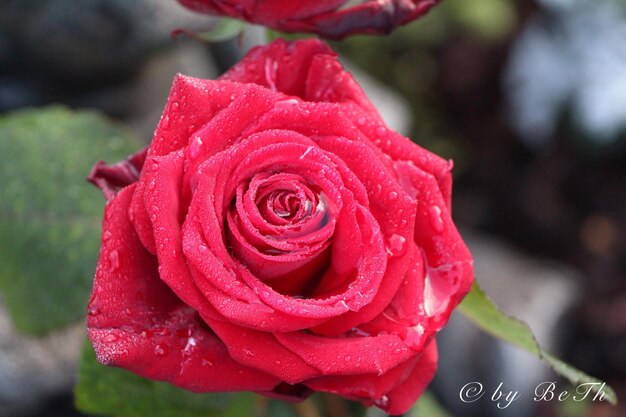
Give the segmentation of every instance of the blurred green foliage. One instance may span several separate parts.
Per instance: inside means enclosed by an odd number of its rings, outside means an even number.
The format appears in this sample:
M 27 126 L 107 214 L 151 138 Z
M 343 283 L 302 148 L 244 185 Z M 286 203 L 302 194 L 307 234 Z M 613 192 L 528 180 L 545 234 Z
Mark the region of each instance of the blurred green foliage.
M 78 383 L 75 389 L 76 406 L 79 410 L 101 416 L 116 417 L 204 417 L 212 416 L 229 417 L 251 416 L 254 403 L 254 396 L 249 392 L 235 393 L 197 394 L 174 386 L 168 383 L 148 380 L 123 369 L 109 367 L 98 364 L 90 343 L 86 343 L 81 357 Z
M 409 417 L 452 417 L 449 411 L 446 410 L 439 402 L 434 394 L 429 391 L 425 391 L 421 396 L 413 407 L 406 416 Z
M 98 252 L 101 220 L 105 202 L 99 190 L 87 183 L 86 178 L 95 162 L 101 159 L 116 161 L 139 149 L 140 145 L 128 132 L 113 125 L 102 117 L 92 112 L 75 112 L 62 108 L 57 107 L 39 110 L 26 110 L 0 117 L 0 294 L 7 306 L 16 327 L 21 331 L 40 334 L 84 316 Z

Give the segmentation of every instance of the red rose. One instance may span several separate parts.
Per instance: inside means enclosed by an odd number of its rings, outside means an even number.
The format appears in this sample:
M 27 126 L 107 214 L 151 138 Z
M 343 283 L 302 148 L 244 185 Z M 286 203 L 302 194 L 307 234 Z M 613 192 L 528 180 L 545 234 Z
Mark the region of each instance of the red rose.
M 301 397 L 315 389 L 376 405 L 393 414 L 407 411 L 434 375 L 437 355 L 434 337 L 472 284 L 472 260 L 450 217 L 451 164 L 388 129 L 350 74 L 345 72 L 328 46 L 316 39 L 291 43 L 280 41 L 252 50 L 242 61 L 217 81 L 178 76 L 148 151 L 114 166 L 97 165 L 89 177 L 109 195 L 103 225 L 102 246 L 89 307 L 88 331 L 99 361 L 199 392 L 246 390 L 285 397 Z
M 245 0 L 236 1 L 216 0 L 177 0 L 183 5 L 193 10 L 213 15 L 228 16 L 267 26 L 283 32 L 313 32 L 330 39 L 340 39 L 349 35 L 358 33 L 381 34 L 389 33 L 399 26 L 410 22 L 423 15 L 441 0 L 361 0 L 357 1 L 343 0 Z

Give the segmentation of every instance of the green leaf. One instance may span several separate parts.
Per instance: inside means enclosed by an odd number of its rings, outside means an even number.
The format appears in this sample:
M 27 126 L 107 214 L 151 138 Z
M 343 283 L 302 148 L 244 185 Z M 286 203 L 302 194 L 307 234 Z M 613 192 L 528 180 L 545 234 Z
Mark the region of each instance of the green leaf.
M 613 389 L 600 380 L 589 375 L 562 361 L 540 347 L 528 325 L 503 313 L 474 281 L 472 289 L 459 306 L 459 311 L 483 330 L 495 336 L 527 351 L 547 363 L 553 370 L 567 379 L 576 386 L 583 384 L 594 384 L 593 393 L 602 390 L 606 399 L 613 405 L 617 405 L 617 397 Z
M 184 390 L 168 383 L 148 380 L 123 369 L 103 366 L 97 362 L 91 345 L 86 343 L 81 357 L 78 382 L 75 388 L 76 407 L 83 412 L 110 417 L 230 417 L 251 416 L 254 402 L 253 394 L 249 393 L 233 393 L 199 394 Z
M 316 37 L 316 35 L 308 33 L 299 32 L 291 33 L 281 32 L 270 28 L 266 28 L 265 34 L 267 43 L 270 43 L 278 39 L 284 39 L 290 41 L 305 39 Z
M 452 417 L 450 413 L 440 404 L 435 396 L 430 391 L 425 391 L 420 397 L 419 399 L 408 414 L 407 417 Z
M 246 23 L 240 20 L 228 18 L 221 18 L 212 29 L 206 32 L 199 33 L 196 35 L 198 38 L 207 42 L 219 42 L 231 39 L 239 35 L 246 27 Z
M 125 131 L 111 124 L 98 114 L 91 112 L 75 112 L 57 107 L 48 109 L 22 111 L 0 117 L 0 263 L 0 292 L 16 326 L 21 331 L 39 334 L 79 319 L 84 316 L 98 253 L 104 200 L 100 191 L 88 183 L 85 179 L 94 163 L 101 159 L 117 162 L 142 146 Z

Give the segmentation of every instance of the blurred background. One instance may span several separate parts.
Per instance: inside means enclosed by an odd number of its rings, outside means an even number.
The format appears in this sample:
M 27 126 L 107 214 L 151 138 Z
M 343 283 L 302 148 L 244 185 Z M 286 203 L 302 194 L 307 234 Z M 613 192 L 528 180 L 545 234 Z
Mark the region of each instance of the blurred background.
M 454 216 L 475 257 L 478 281 L 503 309 L 529 323 L 542 344 L 582 370 L 610 382 L 623 402 L 617 409 L 601 402 L 533 402 L 533 390 L 539 382 L 559 380 L 536 360 L 479 332 L 457 315 L 439 337 L 440 369 L 432 388 L 433 396 L 452 416 L 575 417 L 626 416 L 626 225 L 626 3 L 622 0 L 446 0 L 425 17 L 385 37 L 358 36 L 332 44 L 393 128 L 455 163 Z M 80 145 L 78 139 L 97 132 L 111 159 L 150 141 L 175 72 L 212 79 L 236 62 L 250 46 L 265 41 L 261 28 L 250 28 L 238 39 L 207 45 L 184 36 L 169 36 L 174 29 L 208 30 L 216 20 L 188 12 L 172 0 L 0 0 L 0 319 L 0 417 L 37 416 L 81 416 L 73 407 L 72 388 L 84 332 L 80 314 L 58 314 L 55 301 L 21 299 L 31 297 L 33 286 L 44 285 L 50 274 L 68 274 L 66 286 L 82 288 L 76 297 L 77 312 L 85 309 L 97 253 L 99 219 L 104 201 L 82 181 L 95 161 L 102 158 L 94 144 Z M 65 151 L 57 160 L 37 148 L 18 147 L 36 138 L 52 137 L 80 154 Z M 38 327 L 34 318 L 11 324 L 32 303 L 50 304 L 50 326 Z M 523 397 L 505 410 L 498 410 L 488 397 L 500 382 Z M 471 381 L 483 382 L 489 395 L 478 402 L 467 405 L 459 400 L 459 388 Z M 90 221 L 66 237 L 49 225 L 57 217 L 69 221 L 78 215 Z M 22 215 L 30 211 L 42 214 L 41 225 Z M 50 242 L 69 248 L 57 254 L 49 252 Z M 79 211 L 66 214 L 69 199 Z M 381 416 L 377 410 L 368 410 L 367 417 Z M 85 245 L 82 239 L 95 239 L 95 246 Z M 78 110 L 80 123 L 70 118 Z

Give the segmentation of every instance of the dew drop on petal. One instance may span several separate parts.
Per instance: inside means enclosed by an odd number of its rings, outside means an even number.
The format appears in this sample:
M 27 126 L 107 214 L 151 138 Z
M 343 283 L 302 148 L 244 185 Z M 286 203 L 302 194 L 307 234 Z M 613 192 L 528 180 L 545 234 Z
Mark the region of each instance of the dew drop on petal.
M 197 159 L 197 158 L 200 153 L 201 147 L 203 143 L 201 137 L 197 136 L 191 140 L 191 142 L 188 147 L 189 155 L 190 159 Z
M 101 315 L 101 309 L 99 308 L 90 308 L 88 311 L 88 315 L 94 317 L 99 315 L 100 313 Z
M 114 334 L 109 334 L 103 338 L 103 341 L 107 343 L 111 343 L 117 341 L 118 339 L 118 337 Z
M 164 344 L 160 343 L 156 345 L 154 349 L 154 353 L 156 356 L 163 357 L 167 355 L 169 353 L 168 350 L 167 346 Z
M 299 158 L 300 160 L 304 159 L 309 152 L 315 148 L 313 146 L 309 146 L 305 151 Z
M 421 324 L 417 324 L 417 325 L 411 328 L 407 329 L 407 332 L 404 338 L 404 340 L 408 347 L 418 352 L 422 350 L 424 330 L 423 326 Z
M 386 248 L 389 255 L 394 256 L 399 256 L 403 255 L 406 251 L 407 246 L 405 237 L 394 233 L 388 240 Z
M 108 272 L 113 272 L 117 270 L 120 266 L 120 256 L 118 250 L 113 250 L 109 253 L 108 257 L 109 261 L 109 267 Z
M 382 396 L 382 397 L 374 401 L 374 404 L 378 407 L 384 409 L 388 408 L 389 404 L 389 398 L 385 395 Z
M 444 228 L 444 224 L 443 220 L 441 216 L 442 212 L 441 208 L 435 205 L 430 207 L 429 212 L 429 216 L 431 224 L 437 233 L 443 232 Z
M 380 126 L 376 128 L 376 133 L 377 135 L 382 136 L 386 134 L 387 133 L 387 129 L 385 127 L 381 126 Z

